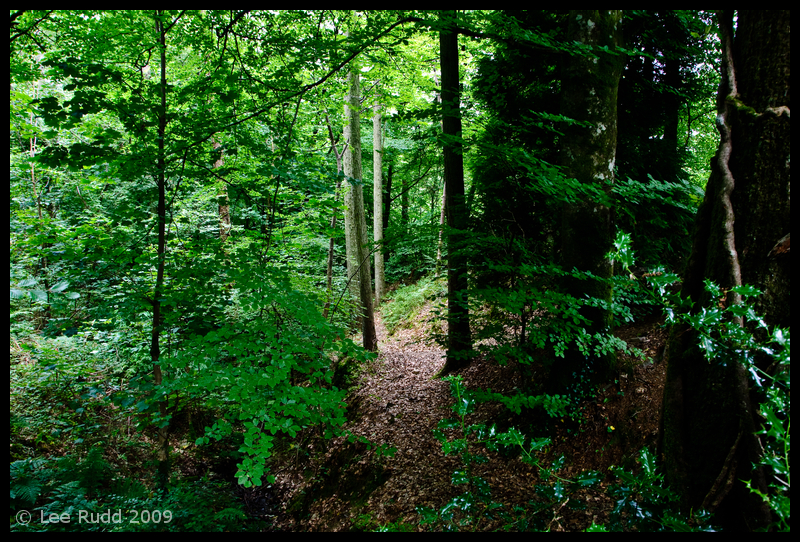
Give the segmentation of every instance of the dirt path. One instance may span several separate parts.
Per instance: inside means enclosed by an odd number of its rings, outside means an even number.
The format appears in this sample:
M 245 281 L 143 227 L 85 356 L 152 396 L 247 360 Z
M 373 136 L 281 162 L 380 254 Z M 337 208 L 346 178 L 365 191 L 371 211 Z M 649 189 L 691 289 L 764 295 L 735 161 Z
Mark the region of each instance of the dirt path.
M 316 494 L 303 519 L 291 528 L 305 530 L 345 530 L 353 528 L 359 517 L 368 514 L 371 528 L 401 519 L 417 524 L 416 506 L 425 506 L 437 509 L 462 491 L 451 484 L 452 473 L 462 464 L 456 456 L 444 456 L 433 432 L 440 420 L 453 416 L 449 384 L 433 378 L 444 364 L 444 352 L 436 346 L 421 344 L 426 332 L 426 314 L 421 314 L 414 329 L 401 329 L 390 338 L 378 317 L 379 357 L 361 377 L 349 402 L 349 410 L 355 413 L 355 419 L 344 427 L 355 434 L 368 438 L 373 444 L 394 446 L 397 450 L 393 457 L 376 458 L 375 453 L 363 445 L 346 443 L 342 437 L 331 441 L 324 464 L 337 465 L 326 477 L 325 488 L 318 485 L 307 486 L 305 490 Z M 465 371 L 465 381 L 472 375 L 482 375 L 483 385 L 498 391 L 513 385 L 512 379 L 500 374 L 496 366 L 493 371 L 477 365 Z M 518 479 L 525 486 L 524 477 L 505 472 L 513 465 L 494 461 L 481 469 L 493 481 Z M 470 419 L 489 419 L 498 409 L 483 405 Z M 506 380 L 491 385 L 486 374 Z M 512 459 L 515 468 L 522 468 L 521 462 Z
M 453 417 L 449 383 L 433 378 L 444 364 L 444 351 L 424 343 L 427 316 L 424 312 L 417 319 L 414 328 L 400 330 L 390 337 L 378 317 L 379 356 L 361 376 L 348 400 L 349 421 L 344 427 L 356 435 L 366 437 L 374 444 L 397 447 L 393 457 L 379 457 L 365 445 L 349 443 L 342 437 L 330 440 L 324 458 L 302 476 L 295 470 L 292 480 L 284 479 L 286 502 L 294 501 L 294 507 L 281 523 L 280 528 L 286 530 L 338 531 L 359 528 L 371 529 L 401 520 L 416 526 L 420 520 L 415 508 L 422 506 L 439 509 L 453 497 L 462 493 L 464 486 L 454 487 L 451 482 L 452 472 L 463 465 L 456 456 L 444 456 L 433 432 L 441 419 Z M 589 404 L 580 437 L 563 433 L 554 439 L 550 454 L 554 457 L 563 454 L 571 458 L 562 474 L 568 476 L 590 469 L 605 472 L 610 464 L 618 464 L 625 452 L 652 433 L 652 428 L 631 427 L 631 432 L 643 433 L 615 442 L 607 427 L 614 423 L 618 435 L 631 408 L 648 401 L 643 395 L 643 380 L 663 381 L 663 376 L 653 374 L 652 366 L 630 375 L 638 387 L 623 403 Z M 487 455 L 489 462 L 475 467 L 474 473 L 489 482 L 494 500 L 508 506 L 525 505 L 533 496 L 533 488 L 539 479 L 535 469 L 516 458 L 505 458 L 481 448 L 473 450 Z M 478 358 L 462 374 L 466 386 L 507 393 L 520 384 L 518 372 Z M 606 498 L 585 496 L 587 501 L 594 499 L 595 506 L 565 518 L 555 513 L 549 528 L 553 530 L 581 530 L 593 521 L 602 522 L 609 505 Z M 483 404 L 468 419 L 469 423 L 496 419 L 502 410 L 498 404 Z M 656 405 L 647 404 L 652 423 L 657 423 Z M 493 529 L 501 526 L 485 523 L 480 529 Z M 303 505 L 297 509 L 298 496 L 304 496 Z M 609 388 L 610 395 L 623 388 Z

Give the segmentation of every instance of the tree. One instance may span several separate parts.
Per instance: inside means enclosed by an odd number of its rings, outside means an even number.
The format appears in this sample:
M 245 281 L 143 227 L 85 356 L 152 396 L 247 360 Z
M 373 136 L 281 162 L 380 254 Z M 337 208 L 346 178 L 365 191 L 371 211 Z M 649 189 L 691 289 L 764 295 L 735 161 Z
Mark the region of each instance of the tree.
M 374 351 L 377 347 L 373 307 L 366 222 L 364 210 L 363 188 L 361 160 L 360 99 L 359 70 L 356 62 L 351 62 L 348 78 L 350 83 L 348 99 L 345 105 L 345 129 L 344 136 L 347 147 L 344 158 L 344 172 L 348 179 L 349 186 L 345 193 L 345 227 L 348 274 L 353 296 L 359 300 L 363 345 L 367 350 Z
M 159 40 L 158 47 L 160 55 L 160 77 L 158 87 L 160 106 L 157 110 L 158 125 L 157 132 L 157 147 L 156 182 L 158 194 L 157 198 L 157 274 L 153 297 L 152 328 L 150 352 L 155 386 L 160 387 L 164 384 L 160 356 L 160 337 L 162 330 L 161 310 L 164 281 L 166 250 L 166 159 L 165 144 L 168 119 L 167 95 L 167 48 L 166 41 L 167 33 L 165 13 L 157 11 L 155 21 L 155 25 Z M 169 454 L 168 425 L 165 420 L 158 426 L 158 481 L 160 489 L 165 489 L 168 481 L 169 473 Z M 158 402 L 159 414 L 166 418 L 167 403 L 163 400 Z
M 734 288 L 746 283 L 763 291 L 756 306 L 769 325 L 789 326 L 789 231 L 790 219 L 789 190 L 790 126 L 789 118 L 790 16 L 788 11 L 739 11 L 735 39 L 733 35 L 733 11 L 718 14 L 722 57 L 722 75 L 717 100 L 717 124 L 720 140 L 703 201 L 696 219 L 693 247 L 681 293 L 693 302 L 694 312 L 710 303 L 728 307 L 741 301 Z M 722 352 L 710 364 L 702 356 L 696 333 L 684 324 L 672 328 L 667 353 L 668 364 L 661 437 L 666 479 L 682 498 L 686 511 L 702 508 L 715 512 L 722 526 L 736 530 L 764 528 L 772 522 L 768 508 L 756 494 L 750 492 L 742 481 L 752 480 L 753 487 L 766 494 L 768 473 L 758 464 L 764 447 L 755 433 L 760 424 L 746 370 L 735 354 Z M 717 283 L 725 294 L 719 299 L 710 299 L 703 286 L 706 279 Z
M 642 52 L 629 56 L 619 85 L 618 102 L 618 128 L 615 189 L 619 191 L 638 190 L 645 197 L 659 193 L 650 179 L 688 188 L 704 187 L 708 177 L 707 164 L 716 149 L 716 138 L 710 153 L 697 144 L 710 132 L 715 137 L 717 132 L 713 125 L 713 98 L 718 86 L 718 75 L 713 69 L 716 57 L 714 44 L 708 35 L 706 14 L 668 10 L 631 12 L 625 16 L 624 33 L 626 50 Z M 697 205 L 702 195 L 687 193 L 682 198 L 676 189 L 669 200 L 632 201 L 630 195 L 616 199 L 615 218 L 617 228 L 631 234 L 636 242 L 637 265 L 641 267 L 664 265 L 669 269 L 682 270 L 691 250 L 691 232 Z M 693 170 L 702 168 L 706 172 L 698 176 Z M 683 208 L 673 205 L 673 201 L 683 203 Z M 688 186 L 685 180 L 694 181 Z
M 447 208 L 448 235 L 447 239 L 448 255 L 448 325 L 447 358 L 441 374 L 445 375 L 467 365 L 472 347 L 467 296 L 467 262 L 464 242 L 468 220 L 465 202 L 464 173 L 462 152 L 458 49 L 458 37 L 455 12 L 440 13 L 442 27 L 439 32 L 442 87 L 442 130 L 444 173 Z
M 621 43 L 621 11 L 571 11 L 566 39 L 588 46 L 591 50 L 571 55 L 566 61 L 563 69 L 561 94 L 562 114 L 580 123 L 569 123 L 562 141 L 562 163 L 565 175 L 609 195 L 612 188 L 617 137 L 617 92 L 625 57 L 615 50 Z M 613 271 L 607 255 L 611 248 L 614 234 L 609 206 L 587 196 L 579 196 L 579 201 L 563 203 L 561 228 L 561 264 L 567 272 L 574 270 L 592 273 L 599 280 L 590 280 L 568 276 L 564 281 L 565 291 L 582 302 L 587 296 L 602 301 L 604 305 L 583 305 L 579 312 L 590 322 L 585 331 L 590 335 L 609 333 L 612 323 L 611 312 L 612 288 L 608 281 Z M 565 359 L 554 366 L 550 378 L 550 388 L 560 389 L 587 360 L 573 347 L 565 354 Z M 613 354 L 606 354 L 596 368 L 603 377 L 609 375 L 614 366 Z
M 383 143 L 381 106 L 379 102 L 379 97 L 376 97 L 374 106 L 373 123 L 373 178 L 374 226 L 375 256 L 375 301 L 376 305 L 380 304 L 384 294 L 385 286 L 384 249 L 382 245 L 384 234 L 383 178 L 382 173 Z M 391 195 L 386 195 L 388 200 Z

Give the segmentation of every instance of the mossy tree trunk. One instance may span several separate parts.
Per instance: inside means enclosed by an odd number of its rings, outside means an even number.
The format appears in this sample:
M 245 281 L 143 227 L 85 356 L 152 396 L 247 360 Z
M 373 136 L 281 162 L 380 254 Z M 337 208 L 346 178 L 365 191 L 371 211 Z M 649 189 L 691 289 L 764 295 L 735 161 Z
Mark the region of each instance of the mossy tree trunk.
M 584 184 L 593 184 L 610 194 L 613 180 L 617 138 L 617 98 L 619 82 L 625 58 L 619 54 L 596 52 L 596 56 L 589 54 L 574 54 L 566 61 L 562 75 L 561 106 L 564 116 L 589 124 L 583 125 L 569 125 L 566 129 L 562 145 L 562 163 L 565 175 Z M 561 243 L 562 266 L 567 270 L 587 271 L 602 279 L 611 277 L 612 267 L 607 255 L 612 246 L 614 236 L 610 209 L 602 203 L 586 198 L 573 203 L 565 203 L 562 210 Z M 595 47 L 606 47 L 613 52 L 622 42 L 621 30 L 622 14 L 619 10 L 609 11 L 580 10 L 570 12 L 567 41 Z M 563 392 L 573 374 L 589 362 L 573 347 L 553 366 L 547 387 L 554 392 Z M 588 296 L 610 304 L 613 290 L 608 282 L 566 278 L 563 285 L 566 292 L 581 300 Z M 609 332 L 612 324 L 611 311 L 597 306 L 583 306 L 579 312 L 591 322 L 587 331 L 591 334 Z M 607 354 L 593 366 L 601 376 L 607 376 L 614 369 L 615 358 Z
M 717 102 L 717 123 L 721 138 L 695 228 L 694 245 L 684 279 L 682 295 L 691 298 L 697 306 L 711 301 L 728 305 L 741 301 L 731 292 L 722 300 L 710 300 L 703 284 L 708 278 L 727 290 L 739 284 L 749 284 L 766 292 L 757 300 L 757 309 L 770 325 L 789 326 L 789 166 L 790 156 L 789 87 L 789 11 L 740 11 L 734 40 L 732 10 L 719 15 L 720 36 L 723 49 L 722 76 Z M 668 366 L 660 440 L 667 482 L 680 494 L 686 510 L 702 508 L 716 512 L 718 521 L 724 528 L 753 530 L 771 523 L 770 512 L 758 496 L 750 492 L 741 480 L 751 480 L 755 488 L 767 492 L 766 473 L 752 465 L 758 463 L 763 445 L 754 433 L 759 423 L 745 367 L 735 359 L 706 362 L 698 347 L 697 335 L 684 324 L 672 328 L 667 351 Z

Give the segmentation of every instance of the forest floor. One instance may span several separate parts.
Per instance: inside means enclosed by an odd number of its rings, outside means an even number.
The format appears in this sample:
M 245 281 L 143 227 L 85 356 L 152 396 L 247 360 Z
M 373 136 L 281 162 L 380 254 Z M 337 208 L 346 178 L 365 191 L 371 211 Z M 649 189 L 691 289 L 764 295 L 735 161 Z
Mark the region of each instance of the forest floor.
M 426 306 L 412 327 L 389 335 L 378 317 L 379 355 L 359 376 L 348 399 L 348 432 L 365 437 L 375 444 L 396 447 L 393 457 L 380 457 L 366 444 L 348 442 L 343 436 L 327 442 L 326 450 L 316 450 L 281 471 L 267 496 L 249 495 L 248 502 L 270 502 L 276 529 L 291 531 L 330 531 L 369 530 L 400 520 L 416 531 L 420 516 L 415 509 L 421 505 L 438 510 L 465 489 L 450 482 L 454 471 L 463 466 L 457 454 L 446 456 L 433 433 L 441 419 L 455 417 L 451 409 L 454 402 L 448 383 L 434 377 L 444 364 L 444 352 L 426 339 L 430 334 L 430 306 Z M 656 444 L 665 372 L 665 365 L 621 358 L 624 369 L 617 380 L 599 388 L 599 394 L 583 402 L 581 423 L 558 420 L 551 429 L 552 443 L 542 458 L 547 466 L 563 454 L 568 460 L 558 475 L 567 478 L 592 469 L 606 474 L 599 488 L 583 490 L 571 498 L 585 501 L 586 510 L 573 510 L 568 507 L 540 512 L 547 527 L 554 531 L 580 531 L 594 523 L 605 524 L 613 503 L 603 490 L 613 479 L 607 468 L 613 464 L 636 469 L 635 457 L 641 448 Z M 475 445 L 475 451 L 488 456 L 488 463 L 474 466 L 474 473 L 488 482 L 493 500 L 511 510 L 514 505 L 524 505 L 534 497 L 534 486 L 539 482 L 537 469 L 521 461 L 519 456 L 507 457 Z M 482 356 L 460 373 L 466 387 L 509 393 L 520 386 L 520 374 L 515 366 L 502 366 Z M 666 331 L 655 318 L 619 329 L 616 335 L 654 357 L 666 341 Z M 504 429 L 520 422 L 497 403 L 483 403 L 467 419 L 467 423 L 500 421 Z M 504 523 L 486 520 L 472 527 L 477 530 L 501 529 Z

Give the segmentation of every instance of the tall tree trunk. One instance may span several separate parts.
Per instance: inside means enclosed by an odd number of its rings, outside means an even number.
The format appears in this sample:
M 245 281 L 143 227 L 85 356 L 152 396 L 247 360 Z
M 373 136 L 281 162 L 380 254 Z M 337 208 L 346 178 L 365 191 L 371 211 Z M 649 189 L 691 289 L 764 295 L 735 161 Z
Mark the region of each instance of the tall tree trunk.
M 363 346 L 368 350 L 373 351 L 377 349 L 377 340 L 374 319 L 366 221 L 364 209 L 361 157 L 360 108 L 360 94 L 358 65 L 353 61 L 349 72 L 350 90 L 348 101 L 345 105 L 345 140 L 348 144 L 344 159 L 344 173 L 348 177 L 349 187 L 345 193 L 345 228 L 348 271 L 352 294 L 360 303 L 360 314 L 363 342 Z
M 150 355 L 153 366 L 154 384 L 157 388 L 163 384 L 163 377 L 160 360 L 160 347 L 159 342 L 161 327 L 161 301 L 164 282 L 164 274 L 166 251 L 165 233 L 166 229 L 166 198 L 165 194 L 166 171 L 165 141 L 167 122 L 167 109 L 166 94 L 167 90 L 166 69 L 166 31 L 163 18 L 163 12 L 159 11 L 156 20 L 156 30 L 159 34 L 160 46 L 160 107 L 158 112 L 157 159 L 157 188 L 158 192 L 157 215 L 158 244 L 157 251 L 157 269 L 156 282 L 153 295 L 153 314 Z M 158 487 L 162 490 L 166 489 L 169 476 L 169 452 L 168 425 L 163 421 L 157 430 Z M 167 404 L 165 400 L 158 403 L 161 419 L 166 417 Z
M 789 106 L 790 40 L 790 11 L 739 11 L 737 35 L 733 42 L 733 11 L 721 13 L 719 22 L 722 51 L 722 76 L 717 101 L 717 124 L 721 137 L 704 198 L 696 218 L 694 244 L 683 283 L 682 294 L 695 302 L 695 307 L 708 302 L 723 302 L 726 306 L 740 302 L 739 296 L 730 291 L 724 300 L 709 300 L 703 281 L 711 279 L 727 291 L 738 284 L 749 284 L 766 292 L 758 298 L 756 308 L 770 325 L 790 325 L 788 234 L 790 222 L 789 190 L 790 136 Z M 667 482 L 680 494 L 685 510 L 704 508 L 716 512 L 716 520 L 725 528 L 741 530 L 763 528 L 771 522 L 770 511 L 760 498 L 749 491 L 741 480 L 751 480 L 754 487 L 767 494 L 766 475 L 758 465 L 763 447 L 755 432 L 760 422 L 754 408 L 747 373 L 738 360 L 706 362 L 697 345 L 697 335 L 687 325 L 673 326 L 667 350 L 668 363 L 660 440 Z M 788 246 L 776 251 L 779 240 Z
M 613 181 L 617 136 L 617 92 L 624 61 L 622 55 L 598 52 L 598 58 L 586 55 L 573 55 L 567 60 L 562 75 L 561 106 L 563 115 L 586 123 L 590 126 L 569 125 L 562 140 L 562 162 L 566 175 L 585 184 L 593 184 L 610 194 Z M 582 280 L 569 277 L 564 280 L 565 291 L 581 301 L 587 296 L 606 302 L 609 307 L 612 299 L 612 287 L 601 279 L 611 278 L 612 267 L 607 255 L 612 246 L 613 232 L 610 208 L 588 198 L 572 203 L 565 203 L 562 212 L 561 243 L 563 269 L 591 272 L 602 280 Z M 614 50 L 621 42 L 621 11 L 578 10 L 570 13 L 567 41 Z M 549 390 L 556 393 L 564 391 L 574 373 L 588 362 L 574 346 L 554 366 L 548 381 Z M 612 314 L 607 308 L 583 306 L 579 312 L 591 322 L 587 331 L 590 335 L 611 332 Z M 615 367 L 614 355 L 606 355 L 602 359 L 592 360 L 595 377 L 608 377 Z
M 373 126 L 373 176 L 374 180 L 373 197 L 374 216 L 375 266 L 375 301 L 376 305 L 380 304 L 384 294 L 385 285 L 383 239 L 383 186 L 382 169 L 383 143 L 381 117 L 381 107 L 377 97 L 374 105 Z
M 468 218 L 466 214 L 462 147 L 461 140 L 462 130 L 460 108 L 458 44 L 455 12 L 439 12 L 445 27 L 439 32 L 442 93 L 443 156 L 448 228 L 448 339 L 446 361 L 440 374 L 444 375 L 468 365 L 472 348 L 467 295 L 467 261 L 464 248 Z

